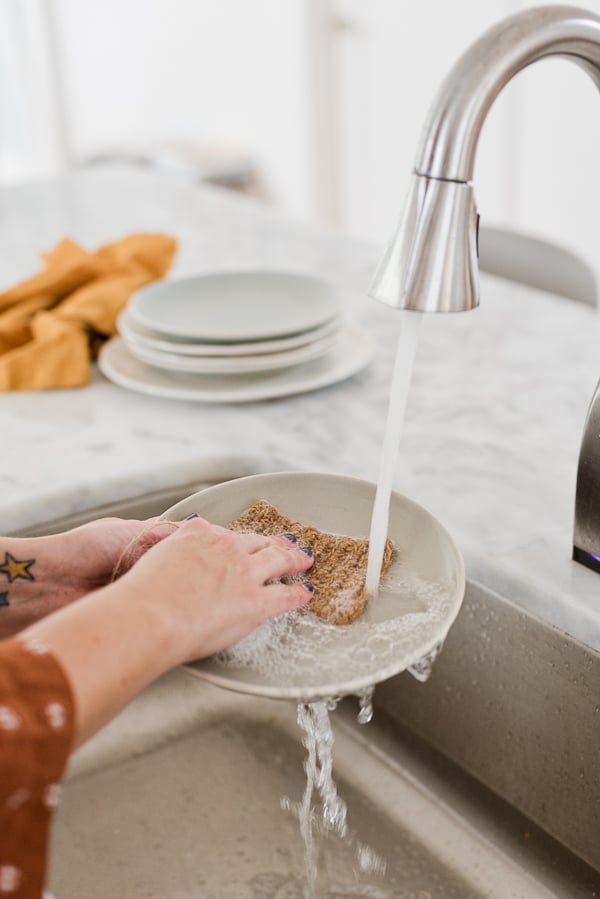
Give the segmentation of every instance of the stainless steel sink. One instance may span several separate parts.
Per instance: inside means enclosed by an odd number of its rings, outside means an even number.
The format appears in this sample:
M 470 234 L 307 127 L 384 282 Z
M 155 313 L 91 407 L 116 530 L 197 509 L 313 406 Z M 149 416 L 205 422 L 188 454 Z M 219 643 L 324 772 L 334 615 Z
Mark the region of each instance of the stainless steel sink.
M 349 839 L 322 838 L 318 899 L 532 899 L 600 897 L 600 730 L 598 726 L 600 660 L 597 654 L 476 585 L 468 584 L 465 602 L 427 685 L 418 684 L 406 673 L 377 687 L 374 722 L 361 726 L 356 722 L 357 702 L 349 698 L 334 714 L 334 775 L 348 808 Z M 294 704 L 237 695 L 202 682 L 180 669 L 158 680 L 76 755 L 70 768 L 54 831 L 51 858 L 51 889 L 59 899 L 188 899 L 304 899 L 304 857 L 297 819 L 279 804 L 284 795 L 298 801 L 304 789 L 303 752 Z M 63 529 L 102 514 L 153 515 L 200 487 L 185 485 L 34 528 L 29 533 Z M 360 870 L 357 847 L 366 845 L 386 861 L 386 873 Z

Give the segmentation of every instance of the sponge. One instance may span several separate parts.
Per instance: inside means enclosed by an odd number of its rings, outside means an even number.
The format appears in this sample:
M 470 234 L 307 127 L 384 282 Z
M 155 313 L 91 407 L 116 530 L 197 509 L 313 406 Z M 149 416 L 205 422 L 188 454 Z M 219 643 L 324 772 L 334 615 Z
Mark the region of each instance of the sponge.
M 251 532 L 267 535 L 290 533 L 294 535 L 300 544 L 311 548 L 315 561 L 307 574 L 315 589 L 308 608 L 327 623 L 342 625 L 352 623 L 361 615 L 369 599 L 365 586 L 369 544 L 368 540 L 330 534 L 292 520 L 280 513 L 277 508 L 264 500 L 258 500 L 228 525 L 229 529 L 239 532 Z M 388 539 L 385 546 L 381 575 L 385 574 L 392 562 L 394 551 L 393 543 Z

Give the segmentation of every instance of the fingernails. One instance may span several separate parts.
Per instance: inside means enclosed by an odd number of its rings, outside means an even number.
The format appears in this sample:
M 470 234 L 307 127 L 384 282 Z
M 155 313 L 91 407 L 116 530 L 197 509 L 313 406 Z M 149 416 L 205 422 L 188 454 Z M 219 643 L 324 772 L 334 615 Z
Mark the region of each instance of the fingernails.
M 304 581 L 304 587 L 311 593 L 313 593 L 315 589 L 313 584 L 312 583 L 308 581 Z
M 200 515 L 196 512 L 193 512 L 186 516 L 185 515 L 184 521 L 185 521 L 200 517 L 198 516 Z
M 291 533 L 284 533 L 283 536 L 287 539 L 293 543 L 297 543 L 297 538 Z
M 304 552 L 307 556 L 312 557 L 313 553 L 309 546 L 305 546 L 300 548 L 302 552 Z

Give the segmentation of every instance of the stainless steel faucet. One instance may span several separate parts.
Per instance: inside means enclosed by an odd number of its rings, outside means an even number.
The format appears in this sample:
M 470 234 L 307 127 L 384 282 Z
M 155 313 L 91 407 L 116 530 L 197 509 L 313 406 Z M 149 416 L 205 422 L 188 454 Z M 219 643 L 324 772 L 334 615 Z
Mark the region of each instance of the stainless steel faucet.
M 580 8 L 560 5 L 533 8 L 505 19 L 484 33 L 460 58 L 442 84 L 431 107 L 423 129 L 404 212 L 398 228 L 376 272 L 369 294 L 394 308 L 423 312 L 454 312 L 470 310 L 479 304 L 477 249 L 478 216 L 474 200 L 472 180 L 479 134 L 490 108 L 503 87 L 524 68 L 540 59 L 558 56 L 568 58 L 586 70 L 600 90 L 600 16 Z M 600 572 L 600 384 L 591 403 L 582 443 L 577 485 L 573 558 Z
M 586 70 L 600 89 L 600 17 L 588 11 L 570 6 L 547 6 L 524 11 L 502 21 L 483 34 L 460 58 L 442 84 L 429 111 L 422 133 L 403 217 L 397 231 L 380 264 L 370 291 L 372 296 L 396 308 L 425 312 L 453 312 L 473 309 L 479 302 L 477 254 L 477 215 L 472 184 L 475 156 L 480 132 L 489 110 L 502 88 L 523 68 L 545 57 L 560 56 L 569 58 Z

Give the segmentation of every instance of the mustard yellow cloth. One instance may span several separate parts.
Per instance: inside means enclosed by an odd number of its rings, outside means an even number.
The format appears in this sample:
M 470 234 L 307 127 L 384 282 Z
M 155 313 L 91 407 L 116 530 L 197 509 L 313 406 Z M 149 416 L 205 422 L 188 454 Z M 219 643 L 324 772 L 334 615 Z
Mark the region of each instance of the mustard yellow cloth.
M 62 240 L 52 251 L 42 254 L 45 265 L 44 270 L 0 295 L 0 390 L 29 390 L 84 386 L 90 379 L 90 362 L 99 343 L 116 332 L 116 318 L 134 291 L 148 283 L 163 277 L 171 265 L 177 246 L 175 239 L 164 235 L 135 233 L 90 253 L 70 239 Z

